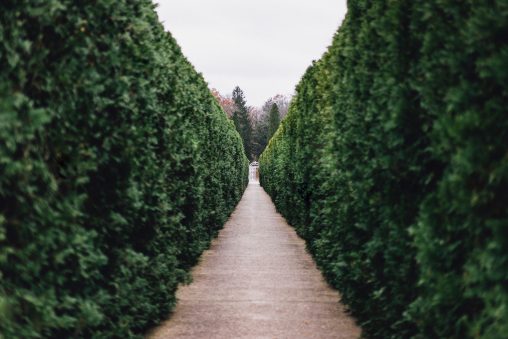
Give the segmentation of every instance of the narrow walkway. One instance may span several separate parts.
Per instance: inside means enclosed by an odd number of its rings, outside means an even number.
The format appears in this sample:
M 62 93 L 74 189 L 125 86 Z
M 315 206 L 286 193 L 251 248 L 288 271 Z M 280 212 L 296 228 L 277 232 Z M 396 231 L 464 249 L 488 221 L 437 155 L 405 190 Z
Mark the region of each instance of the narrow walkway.
M 305 251 L 305 243 L 276 211 L 271 199 L 256 182 L 251 182 L 238 206 L 209 250 L 204 253 L 200 263 L 193 271 L 193 283 L 179 288 L 177 295 L 179 302 L 172 317 L 151 333 L 150 339 L 172 338 L 359 338 L 360 331 L 339 303 L 339 294 L 327 286 L 309 254 Z

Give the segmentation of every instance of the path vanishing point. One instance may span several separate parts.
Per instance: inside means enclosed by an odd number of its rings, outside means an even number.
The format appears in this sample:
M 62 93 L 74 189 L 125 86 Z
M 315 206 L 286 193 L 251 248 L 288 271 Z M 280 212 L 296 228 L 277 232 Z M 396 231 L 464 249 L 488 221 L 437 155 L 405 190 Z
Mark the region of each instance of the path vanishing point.
M 148 335 L 149 339 L 177 338 L 360 338 L 360 330 L 339 302 L 339 294 L 328 286 L 305 248 L 305 243 L 276 211 L 270 198 L 256 181 L 251 181 L 239 204 L 219 235 L 212 243 L 211 248 L 203 253 L 200 263 L 192 270 L 193 283 L 180 287 L 177 293 L 178 303 L 171 317 Z

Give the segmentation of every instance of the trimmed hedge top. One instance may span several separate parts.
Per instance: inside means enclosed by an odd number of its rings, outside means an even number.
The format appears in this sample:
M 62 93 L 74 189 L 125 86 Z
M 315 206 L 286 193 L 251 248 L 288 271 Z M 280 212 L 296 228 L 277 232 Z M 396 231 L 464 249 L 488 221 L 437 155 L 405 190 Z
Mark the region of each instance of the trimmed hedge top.
M 48 1 L 8 0 L 0 3 L 0 222 L 0 335 L 6 338 L 141 337 L 144 331 L 166 316 L 174 304 L 176 285 L 186 279 L 187 271 L 222 225 L 240 198 L 247 183 L 248 164 L 239 135 L 210 93 L 204 80 L 184 57 L 171 35 L 163 30 L 151 1 L 102 0 L 90 1 L 52 0 Z

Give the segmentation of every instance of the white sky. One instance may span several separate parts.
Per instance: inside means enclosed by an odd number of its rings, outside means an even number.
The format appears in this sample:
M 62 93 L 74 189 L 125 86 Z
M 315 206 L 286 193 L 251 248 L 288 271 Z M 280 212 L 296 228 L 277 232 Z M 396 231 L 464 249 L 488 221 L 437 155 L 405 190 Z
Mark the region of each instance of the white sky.
M 160 5 L 157 9 L 160 19 L 177 40 L 185 55 L 204 76 L 210 88 L 217 88 L 223 95 L 230 94 L 236 85 L 240 86 L 244 92 L 248 105 L 260 106 L 269 98 L 277 94 L 293 94 L 294 88 L 311 62 L 320 58 L 332 41 L 332 37 L 344 18 L 347 9 L 346 0 L 155 0 Z

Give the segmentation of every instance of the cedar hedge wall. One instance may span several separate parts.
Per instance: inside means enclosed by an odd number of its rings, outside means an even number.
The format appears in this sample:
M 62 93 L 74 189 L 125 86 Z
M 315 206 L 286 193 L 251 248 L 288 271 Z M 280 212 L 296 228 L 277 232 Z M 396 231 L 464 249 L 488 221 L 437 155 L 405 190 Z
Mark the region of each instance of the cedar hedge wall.
M 260 159 L 261 183 L 272 197 L 278 209 L 307 241 L 309 247 L 328 280 L 342 292 L 343 299 L 364 329 L 364 336 L 375 338 L 500 338 L 508 333 L 508 117 L 508 3 L 504 1 L 372 1 L 350 0 L 348 14 L 326 54 L 309 68 L 299 84 L 288 115 Z
M 174 305 L 176 285 L 188 278 L 187 272 L 224 222 L 240 198 L 247 183 L 248 164 L 239 135 L 210 93 L 205 82 L 183 55 L 171 35 L 163 30 L 151 1 L 104 0 L 86 1 L 56 0 L 41 1 L 7 0 L 0 3 L 0 338 L 63 338 L 80 337 L 115 338 L 141 337 L 145 330 L 166 317 Z

